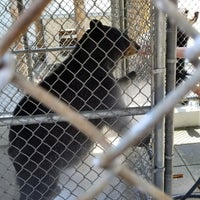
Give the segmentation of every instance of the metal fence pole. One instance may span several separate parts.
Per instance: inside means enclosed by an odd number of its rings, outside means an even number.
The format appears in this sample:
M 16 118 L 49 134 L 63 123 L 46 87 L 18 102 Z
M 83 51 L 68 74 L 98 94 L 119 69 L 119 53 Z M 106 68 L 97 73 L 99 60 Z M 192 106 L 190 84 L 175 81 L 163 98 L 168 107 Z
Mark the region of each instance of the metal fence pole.
M 156 104 L 161 101 L 164 97 L 165 91 L 165 56 L 166 48 L 165 50 L 166 44 L 166 19 L 165 15 L 161 12 L 159 10 L 155 9 L 155 37 L 156 39 L 154 45 L 154 52 L 155 56 L 154 63 L 154 78 L 153 76 L 154 82 L 154 87 L 155 91 L 154 96 L 154 104 Z M 154 133 L 154 140 L 155 138 L 154 145 L 154 150 L 155 154 L 154 159 L 154 167 L 155 171 L 154 176 L 154 184 L 162 190 L 164 189 L 164 119 L 161 119 L 160 121 L 155 128 Z
M 166 93 L 168 93 L 174 89 L 175 88 L 176 58 L 176 51 L 175 53 L 177 37 L 176 25 L 171 23 L 170 23 L 169 19 L 167 22 L 167 26 L 166 51 Z M 166 116 L 165 121 L 165 176 L 164 183 L 165 192 L 170 195 L 171 195 L 172 191 L 172 160 L 174 152 L 173 151 L 173 135 L 174 127 L 173 120 L 174 112 L 173 110 Z M 177 4 L 177 0 L 171 0 L 176 4 Z

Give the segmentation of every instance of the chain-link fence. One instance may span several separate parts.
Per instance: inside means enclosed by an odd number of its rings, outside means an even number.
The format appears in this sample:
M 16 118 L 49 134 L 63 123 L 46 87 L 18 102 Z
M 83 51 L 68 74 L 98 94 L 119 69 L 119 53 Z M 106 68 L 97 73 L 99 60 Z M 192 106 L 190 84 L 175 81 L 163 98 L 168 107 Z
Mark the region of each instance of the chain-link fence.
M 153 104 L 152 95 L 152 68 L 154 60 L 154 40 L 155 30 L 152 25 L 154 24 L 154 9 L 149 1 L 126 1 L 82 0 L 66 1 L 56 0 L 51 3 L 43 14 L 11 48 L 17 59 L 16 69 L 30 80 L 39 84 L 86 116 L 94 124 L 101 129 L 110 142 L 114 144 L 118 142 L 120 136 L 129 125 L 137 122 L 150 108 Z M 54 120 L 54 114 L 41 104 L 24 94 L 12 85 L 8 85 L 1 91 L 0 98 L 1 125 L 0 130 L 0 190 L 1 198 L 5 200 L 18 199 L 68 199 L 72 199 L 80 195 L 103 176 L 104 172 L 94 167 L 92 161 L 94 157 L 103 151 L 101 146 L 92 143 L 82 134 L 67 123 L 60 120 Z M 124 159 L 137 173 L 152 182 L 152 138 L 146 138 L 142 142 L 125 154 Z M 96 199 L 149 199 L 150 197 L 141 193 L 137 189 L 133 189 L 117 177 L 106 190 Z M 6 32 L 10 26 L 25 8 L 30 5 L 30 1 L 16 0 L 4 0 L 0 2 L 1 18 L 0 28 L 2 34 Z M 133 51 L 139 50 L 139 45 L 146 53 L 133 55 Z M 124 59 L 124 54 L 132 54 Z
M 199 20 L 199 10 L 200 10 L 198 1 L 194 1 L 192 4 L 190 1 L 185 1 L 179 0 L 178 3 L 178 8 L 179 12 L 183 14 L 183 15 L 191 24 L 194 28 L 195 27 L 198 31 L 200 27 Z M 176 84 L 178 85 L 182 82 L 194 72 L 194 68 L 191 63 L 187 62 L 189 61 L 183 58 L 178 58 L 177 60 L 176 69 L 177 67 L 176 80 Z M 180 47 L 188 47 L 192 45 L 193 44 L 193 40 L 183 31 L 178 27 L 177 32 L 177 46 Z M 199 86 L 198 86 L 192 90 L 194 91 L 192 92 L 186 97 L 182 103 L 184 104 L 188 104 L 189 101 L 198 101 L 199 91 Z

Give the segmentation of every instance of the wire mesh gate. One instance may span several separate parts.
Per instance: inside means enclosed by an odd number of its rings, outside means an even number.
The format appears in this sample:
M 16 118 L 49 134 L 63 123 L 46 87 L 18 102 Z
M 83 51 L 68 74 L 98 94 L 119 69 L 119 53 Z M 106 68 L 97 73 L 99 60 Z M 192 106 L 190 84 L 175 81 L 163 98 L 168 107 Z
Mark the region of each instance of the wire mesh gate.
M 41 170 L 39 168 L 45 169 L 47 163 L 46 161 L 42 168 L 42 164 L 38 165 L 39 164 L 37 160 L 41 156 L 38 154 L 31 154 L 31 151 L 35 151 L 35 152 L 44 154 L 43 150 L 39 151 L 40 146 L 35 143 L 31 143 L 32 138 L 41 140 L 41 136 L 36 133 L 40 128 L 47 129 L 50 133 L 55 127 L 52 127 L 53 120 L 56 120 L 56 122 L 60 127 L 56 126 L 56 129 L 59 132 L 58 130 L 63 128 L 62 122 L 57 118 L 49 113 L 45 116 L 39 116 L 35 115 L 34 110 L 31 116 L 21 117 L 13 119 L 8 117 L 13 113 L 5 109 L 3 109 L 1 121 L 3 135 L 1 141 L 2 145 L 2 165 L 1 169 L 3 172 L 1 177 L 2 177 L 3 184 L 1 184 L 2 192 L 5 197 L 3 196 L 4 199 L 9 198 L 14 198 L 11 196 L 16 196 L 17 193 L 15 185 L 11 183 L 11 178 L 15 176 L 11 173 L 9 176 L 9 172 L 13 172 L 12 166 L 8 160 L 6 154 L 4 150 L 7 140 L 6 133 L 7 129 L 6 125 L 12 124 L 11 129 L 12 132 L 18 131 L 18 138 L 13 141 L 12 138 L 13 137 L 11 134 L 11 148 L 9 148 L 10 154 L 14 160 L 15 167 L 18 171 L 17 170 L 18 181 L 21 182 L 21 186 L 20 190 L 24 192 L 25 191 L 30 190 L 29 198 L 36 198 L 31 194 L 32 192 L 30 185 L 33 186 L 33 182 L 39 184 L 43 189 L 47 187 L 51 191 L 51 185 L 44 185 L 46 177 L 45 175 L 41 177 L 45 177 L 44 180 L 36 180 L 38 177 L 38 173 L 36 177 L 37 170 Z M 86 167 L 83 165 L 90 166 L 88 172 L 94 171 L 94 168 L 89 165 L 85 160 L 80 164 L 76 165 L 76 167 L 72 169 L 70 177 L 65 171 L 62 171 L 61 179 L 58 181 L 61 186 L 61 190 L 57 186 L 53 191 L 55 198 L 62 198 L 60 199 L 66 198 L 68 199 L 74 196 L 78 195 L 80 189 L 81 190 L 88 189 L 84 187 L 86 187 L 87 181 L 94 185 L 95 181 L 90 181 L 95 179 L 93 175 L 89 176 L 87 172 L 85 176 Z M 163 71 L 164 61 L 163 57 L 164 51 L 163 47 L 166 45 L 163 42 L 164 38 L 157 34 L 161 30 L 163 34 L 165 29 L 164 22 L 164 17 L 159 11 L 156 15 L 157 20 L 155 20 L 155 25 L 158 29 L 158 32 L 150 32 L 155 34 L 157 39 L 155 44 L 155 48 L 153 52 L 157 55 L 162 56 L 154 59 L 155 70 L 153 70 L 155 78 L 155 85 L 162 83 L 157 88 L 160 93 L 155 95 L 155 102 L 156 102 L 163 97 L 164 91 L 163 89 L 164 75 Z M 33 64 L 30 55 L 34 52 L 38 53 L 36 61 L 43 62 L 44 60 L 47 61 L 44 52 L 46 53 L 46 49 L 42 48 L 35 50 L 29 49 L 29 39 L 32 38 L 27 35 L 23 35 L 23 41 L 19 40 L 20 48 L 24 45 L 24 49 L 15 51 L 15 53 L 21 54 L 24 53 L 31 54 L 26 56 L 26 63 L 24 67 L 22 63 L 18 66 L 23 66 L 21 69 L 30 79 L 37 81 L 40 79 L 45 80 L 49 80 L 44 78 L 46 75 L 46 73 L 42 74 L 39 78 L 36 74 L 32 73 Z M 80 24 L 80 29 L 75 30 L 66 30 L 68 31 L 63 30 L 59 31 L 60 45 L 65 45 L 71 42 L 76 44 L 77 39 L 82 35 L 81 31 L 84 26 L 83 23 L 82 25 L 79 17 L 78 19 L 76 14 L 75 18 Z M 111 120 L 113 126 L 113 120 L 117 118 L 112 116 L 118 114 L 126 116 L 128 114 L 120 110 L 116 110 L 112 112 L 96 112 L 92 114 L 86 113 L 90 120 L 95 120 L 101 116 L 105 123 L 111 122 L 106 118 L 112 117 Z M 160 174 L 159 179 L 157 176 L 155 181 L 162 189 L 162 185 L 163 177 L 162 178 L 163 170 L 163 148 L 161 153 L 156 151 L 156 158 L 153 160 L 158 161 L 156 167 L 157 171 L 156 175 Z M 128 66 L 129 62 L 127 59 L 118 66 L 120 70 L 114 73 L 118 83 L 121 83 L 122 80 L 126 82 L 127 77 L 125 78 L 123 77 L 129 70 Z M 109 194 L 101 198 L 118 198 L 117 193 L 125 191 L 122 198 L 131 198 L 129 197 L 125 197 L 127 194 L 133 198 L 133 194 L 130 194 L 125 185 L 126 190 L 121 190 L 121 186 L 123 188 L 123 184 L 121 185 L 121 183 L 118 191 L 116 186 L 112 189 L 118 192 L 109 192 Z M 158 132 L 161 133 L 161 137 L 155 137 L 156 139 L 155 147 L 163 147 L 163 140 L 162 141 L 163 133 L 163 122 L 161 122 L 155 130 L 156 136 Z M 24 6 L 21 1 L 17 1 L 16 4 L 12 4 L 11 8 L 12 12 L 12 17 L 15 17 L 23 10 Z M 122 16 L 126 19 L 127 15 L 131 17 L 133 15 L 128 15 L 130 11 L 125 7 L 128 5 L 131 9 L 131 1 L 127 4 L 123 3 L 120 2 L 118 9 L 119 8 L 118 12 L 123 10 L 127 11 L 121 13 L 120 17 Z M 17 90 L 12 88 L 13 89 L 3 91 L 3 95 L 7 98 L 2 105 L 8 105 L 7 99 L 12 99 L 9 101 L 13 101 L 13 98 L 8 95 L 13 95 L 13 93 L 17 94 Z M 75 1 L 73 6 L 75 6 L 74 10 L 76 10 L 75 14 L 79 13 L 78 17 L 84 16 L 84 4 L 79 1 L 78 7 Z M 36 26 L 37 32 L 39 29 L 39 37 L 43 39 L 43 29 L 42 20 L 36 21 Z M 132 108 L 127 110 L 132 112 L 130 113 L 135 116 L 140 115 L 146 113 L 140 109 L 136 108 Z M 23 110 L 25 104 L 26 105 L 28 98 L 24 98 L 25 101 L 21 101 L 21 107 L 18 106 L 19 112 L 23 112 L 28 111 L 27 108 Z M 96 21 L 92 21 L 90 24 L 90 28 L 97 26 L 98 24 L 98 28 L 102 27 L 106 28 L 100 22 Z M 148 156 L 149 160 L 151 155 L 148 148 L 144 148 L 143 145 L 138 146 L 134 152 L 136 154 L 137 150 L 141 151 L 141 148 L 145 149 L 145 153 L 149 153 Z M 194 79 L 186 82 L 189 84 L 184 85 L 191 89 L 193 84 L 191 83 L 197 82 L 198 76 L 194 76 Z M 126 22 L 125 20 L 119 22 L 121 30 L 126 30 L 128 22 L 128 18 Z M 27 140 L 26 136 L 20 134 L 20 131 L 26 129 L 27 133 L 32 136 Z M 14 102 L 10 103 L 15 107 L 22 97 L 22 96 L 18 95 Z M 53 173 L 51 173 L 52 177 L 47 177 L 52 180 L 54 185 L 53 175 L 56 170 L 58 166 L 54 163 L 56 168 L 51 168 Z M 36 103 L 32 99 L 32 103 L 27 105 L 36 105 L 37 108 L 36 111 L 38 111 L 38 108 L 42 109 L 41 105 Z M 186 93 L 183 87 L 177 90 L 179 96 Z M 106 130 L 106 134 L 109 139 L 113 138 L 113 132 L 112 134 Z M 48 157 L 48 161 L 51 165 L 54 159 L 51 155 Z M 70 52 L 66 52 L 64 47 L 61 55 L 69 54 L 70 56 Z M 47 144 L 45 139 L 50 136 L 45 137 L 42 141 L 42 147 L 45 147 L 43 143 Z M 86 182 L 83 184 L 78 175 L 82 176 Z M 41 39 L 40 47 L 44 46 L 45 40 Z M 83 148 L 83 143 L 75 140 L 76 143 Z M 43 191 L 41 198 L 47 198 L 46 193 Z M 48 144 L 46 148 L 52 150 L 54 147 L 54 143 L 52 147 Z M 192 36 L 199 34 L 191 29 Z M 134 156 L 134 159 L 131 158 L 130 161 L 126 158 L 129 162 L 136 161 L 136 156 Z M 93 148 L 93 154 L 97 153 L 98 148 Z M 27 198 L 23 195 L 28 195 L 21 193 L 21 199 Z M 27 176 L 30 178 L 20 179 L 18 178 L 23 178 L 28 174 L 32 174 Z M 76 154 L 77 159 L 82 161 L 82 156 L 80 160 L 80 153 L 78 157 Z M 166 102 L 166 103 L 170 104 L 169 99 L 170 101 L 171 95 Z M 24 153 L 24 148 L 28 148 L 28 152 Z M 29 168 L 36 166 L 36 168 L 30 171 Z M 62 145 L 66 145 L 64 143 L 62 144 L 59 143 L 59 150 Z M 37 155 L 37 159 L 33 160 L 33 156 Z M 137 198 L 149 198 L 145 196 L 142 197 L 139 193 L 140 197 Z M 48 66 L 54 68 L 58 66 L 52 65 Z M 14 193 L 10 192 L 10 189 L 14 189 Z M 67 50 L 73 49 L 73 47 L 68 47 Z M 126 93 L 126 101 L 128 95 L 131 95 L 128 93 Z M 118 47 L 116 43 L 114 46 L 119 49 L 119 45 Z M 135 73 L 128 74 L 129 78 L 133 76 L 129 76 Z M 111 6 L 116 5 L 112 1 Z M 57 51 L 54 47 L 51 51 Z M 50 153 L 56 153 L 55 149 Z M 6 187 L 5 183 L 8 183 L 9 187 Z M 75 153 L 73 157 L 72 155 L 72 160 L 74 160 Z M 138 4 L 136 8 L 141 8 Z M 31 68 L 27 68 L 27 65 L 31 66 Z M 127 83 L 125 86 L 123 81 L 123 86 L 127 87 Z M 142 173 L 139 169 L 137 173 Z M 149 143 L 146 139 L 145 144 Z M 63 163 L 67 162 L 64 158 Z M 140 26 L 137 26 L 138 30 L 140 29 Z M 75 148 L 74 143 L 73 143 L 72 147 Z M 135 192 L 136 197 L 137 196 L 138 192 Z M 161 67 L 157 66 L 162 63 Z M 35 188 L 37 188 L 40 186 L 36 185 Z M 50 70 L 46 70 L 47 74 Z M 54 88 L 52 84 L 50 88 Z M 152 111 L 152 113 L 156 113 L 156 111 Z M 116 127 L 120 125 L 116 123 Z M 12 148 L 16 148 L 14 152 Z M 114 21 L 116 24 L 117 18 Z M 41 70 L 36 70 L 37 73 Z M 149 54 L 147 58 L 151 57 Z M 16 129 L 20 127 L 21 130 Z M 129 154 L 124 155 L 127 156 L 129 157 Z M 77 182 L 76 178 L 80 180 Z M 101 172 L 97 173 L 102 175 Z M 114 13 L 113 9 L 111 13 Z M 179 19 L 180 23 L 181 21 L 180 17 Z M 128 23 L 130 25 L 132 21 Z M 27 52 L 28 49 L 31 52 Z M 54 140 L 57 144 L 57 137 L 56 141 Z M 25 145 L 21 144 L 25 142 Z M 27 156 L 28 153 L 31 156 Z M 75 176 L 75 179 L 71 178 Z M 149 10 L 152 11 L 149 9 L 147 13 L 149 13 Z M 137 48 L 136 42 L 135 47 Z M 142 162 L 138 163 L 141 165 Z M 65 197 L 62 196 L 62 192 L 63 194 Z M 163 6 L 165 3 L 163 1 Z M 151 42 L 150 46 L 153 44 Z M 162 50 L 160 54 L 160 49 Z M 46 62 L 45 66 L 48 64 Z M 148 82 L 148 77 L 146 81 Z M 136 80 L 140 83 L 138 79 Z M 37 125 L 35 124 L 37 120 Z M 115 126 L 111 128 L 116 128 Z M 24 157 L 24 159 L 19 159 Z M 76 187 L 78 185 L 79 189 Z M 80 10 L 81 7 L 82 13 Z M 170 13 L 170 10 L 167 11 Z M 107 32 L 110 33 L 110 30 Z M 109 43 L 109 40 L 106 41 Z M 29 164 L 29 167 L 26 166 Z M 70 193 L 70 196 L 67 194 Z M 16 8 L 17 6 L 17 10 L 15 10 Z M 94 22 L 96 25 L 94 26 Z M 125 95 L 125 91 L 123 94 Z M 143 109 L 146 107 L 142 107 Z M 38 126 L 39 122 L 40 126 Z M 48 124 L 52 124 L 49 126 Z M 99 126 L 102 124 L 98 124 Z M 31 161 L 35 161 L 35 163 Z M 67 184 L 69 184 L 68 186 L 67 188 Z M 30 165 L 31 162 L 33 163 Z M 83 168 L 79 167 L 82 166 Z M 175 47 L 172 48 L 175 49 Z M 161 76 L 158 75 L 161 74 Z M 16 114 L 16 108 L 15 111 Z M 116 122 L 122 122 L 121 121 Z M 41 141 L 38 142 L 41 143 Z M 161 144 L 158 143 L 161 142 Z M 81 171 L 78 170 L 81 169 Z M 10 2 L 13 3 L 15 2 Z M 146 32 L 145 35 L 146 37 Z M 69 36 L 70 33 L 70 38 Z M 77 74 L 72 74 L 75 75 Z M 46 160 L 47 156 L 45 159 Z
M 95 18 L 99 20 L 104 24 L 114 26 L 125 32 L 139 44 L 143 47 L 152 49 L 152 43 L 154 35 L 151 26 L 154 16 L 150 2 L 114 1 L 109 2 L 101 1 L 53 1 L 44 13 L 13 46 L 12 51 L 17 55 L 17 70 L 30 79 L 37 83 L 41 81 L 57 67 L 58 63 L 62 62 L 70 53 L 76 43 L 88 28 L 90 20 Z M 138 55 L 124 60 L 119 63 L 114 73 L 116 80 L 119 81 L 123 88 L 123 94 L 127 107 L 128 112 L 124 113 L 124 110 L 118 110 L 110 115 L 130 115 L 133 124 L 139 117 L 147 112 L 152 104 L 151 81 L 151 68 L 154 53 L 147 55 Z M 22 126 L 36 122 L 34 115 L 11 119 L 13 111 L 23 96 L 23 94 L 11 85 L 8 85 L 1 93 L 1 160 L 0 164 L 1 168 L 1 180 L 0 192 L 3 199 L 18 199 L 18 189 L 15 182 L 15 172 L 12 165 L 7 156 L 8 134 L 10 125 L 22 124 Z M 95 146 L 90 150 L 88 155 L 80 159 L 78 164 L 63 172 L 59 181 L 61 191 L 55 199 L 70 199 L 78 195 L 92 185 L 101 176 L 103 172 L 92 167 L 91 159 L 97 154 L 102 151 L 101 147 Z M 125 160 L 129 162 L 137 172 L 149 180 L 152 180 L 152 168 L 150 147 L 152 142 L 146 141 L 125 156 Z M 21 11 L 29 5 L 30 1 L 1 1 L 1 32 L 7 31 L 8 27 L 17 18 Z M 131 189 L 124 183 L 117 178 L 110 187 L 98 199 L 128 199 L 134 195 L 136 199 L 145 199 L 150 198 L 145 195 Z M 108 128 L 104 128 L 103 131 L 110 141 L 117 142 L 117 135 Z M 89 119 L 101 116 L 103 118 L 111 112 L 105 111 L 103 114 L 95 113 L 86 113 Z M 45 115 L 36 120 L 46 120 L 49 122 L 53 118 Z M 126 77 L 124 82 L 124 77 L 132 71 L 136 71 L 136 77 Z
M 191 3 L 187 1 L 178 0 L 177 3 L 178 11 L 183 14 L 184 17 L 189 21 L 192 26 L 198 29 L 199 29 L 199 11 L 198 2 L 194 1 L 193 4 L 189 4 Z M 177 67 L 176 84 L 177 85 L 181 84 L 182 81 L 186 79 L 185 78 L 194 72 L 194 68 L 193 68 L 191 63 L 189 63 L 186 59 L 182 58 L 178 58 L 177 60 L 176 67 Z M 193 44 L 193 40 L 183 31 L 178 27 L 177 30 L 177 46 L 180 47 L 188 47 L 192 45 Z M 199 96 L 198 91 L 198 86 L 195 91 L 195 87 L 193 91 L 193 92 L 190 93 L 183 103 L 188 103 L 188 99 L 198 99 L 197 97 Z

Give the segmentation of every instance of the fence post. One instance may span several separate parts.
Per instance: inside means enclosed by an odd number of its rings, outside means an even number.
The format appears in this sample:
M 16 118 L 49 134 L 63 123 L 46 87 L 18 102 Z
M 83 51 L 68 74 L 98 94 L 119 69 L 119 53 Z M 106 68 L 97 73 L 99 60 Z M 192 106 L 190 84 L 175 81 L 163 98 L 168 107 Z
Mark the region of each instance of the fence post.
M 167 26 L 166 51 L 166 94 L 173 90 L 175 87 L 175 83 L 176 63 L 176 53 L 175 51 L 177 43 L 177 36 L 176 25 L 171 23 L 170 23 L 169 19 L 167 22 Z M 172 164 L 172 160 L 174 152 L 173 151 L 173 137 L 174 125 L 173 120 L 174 114 L 174 110 L 172 110 L 167 116 L 166 114 L 165 123 L 165 172 L 164 185 L 164 189 L 167 194 L 171 195 L 172 191 L 172 171 L 173 167 Z M 177 4 L 177 0 L 171 0 L 176 4 Z
M 156 39 L 154 45 L 154 55 L 155 53 L 154 62 L 153 76 L 154 86 L 154 103 L 155 105 L 163 99 L 165 94 L 165 64 L 166 42 L 166 18 L 164 14 L 160 11 L 156 9 L 155 10 L 155 37 Z M 154 150 L 155 154 L 154 159 L 154 171 L 155 169 L 154 176 L 154 184 L 162 190 L 164 190 L 164 134 L 164 119 L 160 119 L 160 121 L 156 126 L 154 130 Z

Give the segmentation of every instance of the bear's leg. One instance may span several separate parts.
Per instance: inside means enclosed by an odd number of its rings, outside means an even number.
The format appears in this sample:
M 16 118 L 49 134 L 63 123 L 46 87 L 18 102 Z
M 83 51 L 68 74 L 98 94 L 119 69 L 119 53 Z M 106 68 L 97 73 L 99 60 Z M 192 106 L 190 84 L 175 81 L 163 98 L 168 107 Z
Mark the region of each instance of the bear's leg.
M 57 183 L 58 185 L 59 173 L 59 169 L 54 166 L 49 160 L 44 159 L 40 164 L 36 164 L 34 161 L 30 160 L 24 164 L 20 163 L 15 158 L 14 165 L 16 170 L 17 176 L 17 182 L 19 186 L 20 194 L 20 200 L 51 200 L 59 193 Z M 20 156 L 19 154 L 18 159 Z
M 131 117 L 125 116 L 123 117 L 116 117 L 108 119 L 106 121 L 109 125 L 111 128 L 112 129 L 120 135 L 123 135 L 128 129 L 130 127 Z
M 107 126 L 108 126 L 113 130 L 120 135 L 122 135 L 127 131 L 130 126 L 132 119 L 132 117 L 130 116 L 117 116 L 115 117 L 116 116 L 109 118 L 105 118 L 104 121 Z M 118 109 L 122 109 L 122 110 L 126 108 L 124 102 L 119 100 L 119 101 L 115 106 L 113 109 L 113 110 Z
M 59 192 L 59 190 L 57 185 L 58 181 L 58 178 L 55 178 L 55 170 L 52 174 L 52 170 L 44 175 L 44 170 L 38 169 L 36 171 L 33 175 L 28 175 L 29 176 L 27 180 L 27 172 L 25 169 L 23 169 L 18 176 L 17 179 L 20 189 L 20 200 L 47 200 L 45 199 L 52 200 Z M 26 181 L 23 180 L 23 177 L 26 177 Z M 44 177 L 40 177 L 43 173 Z M 57 176 L 59 175 L 57 172 Z
M 121 117 L 117 117 L 109 118 L 105 119 L 106 125 L 107 125 L 113 130 L 121 136 L 127 132 L 133 125 L 134 127 L 134 123 L 132 121 L 132 117 L 130 116 L 123 116 Z M 141 146 L 139 147 L 144 146 L 145 148 L 150 146 L 147 145 L 149 145 L 151 136 L 148 136 L 144 138 L 137 144 L 135 145 L 137 146 Z

